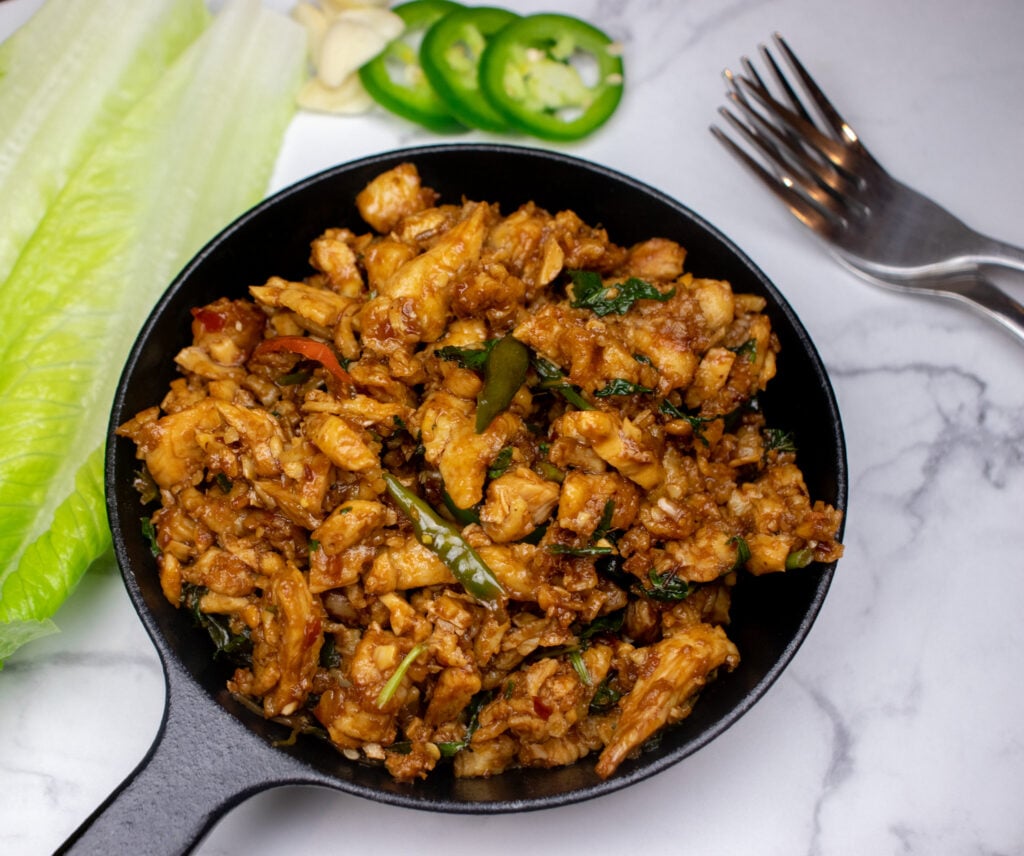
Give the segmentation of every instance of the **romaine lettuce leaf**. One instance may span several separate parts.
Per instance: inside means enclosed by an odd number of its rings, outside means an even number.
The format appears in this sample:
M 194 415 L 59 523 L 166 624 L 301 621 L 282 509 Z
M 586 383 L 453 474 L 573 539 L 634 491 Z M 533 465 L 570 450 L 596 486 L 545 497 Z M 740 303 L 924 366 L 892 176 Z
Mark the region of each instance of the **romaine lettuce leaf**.
M 0 284 L 6 279 L 20 251 L 75 168 L 139 98 L 150 89 L 174 60 L 206 28 L 210 17 L 203 0 L 153 0 L 126 3 L 122 0 L 48 0 L 26 24 L 0 45 L 0 200 Z
M 305 36 L 298 24 L 252 0 L 229 0 L 212 24 L 92 152 L 49 209 L 0 290 L 0 316 L 8 329 L 0 346 L 0 538 L 0 658 L 30 629 L 46 629 L 26 622 L 46 622 L 109 541 L 103 510 L 103 489 L 96 468 L 116 381 L 142 321 L 173 276 L 213 234 L 265 195 L 305 66 Z

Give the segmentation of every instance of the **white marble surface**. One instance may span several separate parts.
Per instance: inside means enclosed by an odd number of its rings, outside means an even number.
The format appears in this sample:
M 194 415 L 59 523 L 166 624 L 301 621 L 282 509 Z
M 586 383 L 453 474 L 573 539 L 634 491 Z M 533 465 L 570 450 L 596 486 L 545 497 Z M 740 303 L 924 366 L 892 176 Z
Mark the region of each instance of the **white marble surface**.
M 1024 483 L 1024 347 L 996 327 L 953 305 L 883 293 L 845 273 L 723 151 L 706 130 L 723 96 L 719 72 L 776 30 L 783 32 L 880 158 L 905 180 L 922 187 L 980 229 L 1024 245 L 1024 174 L 1021 170 L 1024 5 L 1018 0 L 920 0 L 532 0 L 513 4 L 521 10 L 558 9 L 586 16 L 626 42 L 628 92 L 612 124 L 568 151 L 634 175 L 687 203 L 733 238 L 772 278 L 802 317 L 830 370 L 843 413 L 852 474 L 845 555 L 818 621 L 790 668 L 757 706 L 724 735 L 682 763 L 634 787 L 582 804 L 523 815 L 453 816 L 418 813 L 311 788 L 285 788 L 258 795 L 231 812 L 200 846 L 201 854 L 351 853 L 496 854 L 698 853 L 703 854 L 1011 854 L 1024 852 L 1024 692 L 1022 688 L 1024 580 L 1019 553 Z M 50 853 L 142 759 L 158 727 L 164 695 L 160 667 L 110 560 L 93 569 L 57 617 L 63 632 L 20 650 L 0 673 L 0 852 L 12 855 Z M 280 157 L 274 188 L 351 157 L 436 139 L 394 119 L 375 115 L 357 119 L 296 118 Z M 38 0 L 0 2 L 0 37 L 6 37 L 38 4 Z M 1024 277 L 1009 286 L 1024 296 Z

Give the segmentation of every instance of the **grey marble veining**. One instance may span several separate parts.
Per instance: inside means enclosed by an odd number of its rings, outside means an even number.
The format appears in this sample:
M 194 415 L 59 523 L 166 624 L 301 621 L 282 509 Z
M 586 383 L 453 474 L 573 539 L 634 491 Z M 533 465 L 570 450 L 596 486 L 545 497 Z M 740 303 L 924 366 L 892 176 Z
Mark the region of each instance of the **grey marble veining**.
M 638 177 L 681 200 L 729 235 L 769 275 L 798 312 L 826 361 L 843 415 L 851 471 L 846 550 L 818 621 L 788 669 L 755 708 L 709 746 L 656 777 L 601 799 L 526 816 L 458 817 L 410 812 L 313 788 L 283 788 L 255 796 L 228 814 L 198 850 L 205 856 L 293 853 L 550 854 L 640 853 L 805 856 L 1024 854 L 1024 693 L 1020 680 L 1024 658 L 1024 564 L 1019 555 L 1024 507 L 1024 349 L 1002 331 L 954 304 L 895 295 L 872 288 L 841 268 L 729 159 L 706 131 L 723 99 L 720 72 L 780 29 L 876 153 L 898 176 L 928 192 L 978 228 L 1024 245 L 1024 174 L 1018 168 L 1024 121 L 1019 92 L 1024 75 L 1024 6 L 1016 0 L 987 0 L 968 9 L 954 0 L 616 0 L 524 0 L 510 5 L 522 11 L 557 9 L 590 18 L 624 41 L 629 85 L 621 111 L 601 133 L 566 150 Z M 109 559 L 95 567 L 56 619 L 63 631 L 19 651 L 0 674 L 0 852 L 14 856 L 50 853 L 143 758 L 160 723 L 164 686 L 157 659 Z M 381 115 L 345 120 L 297 116 L 279 159 L 272 190 L 346 159 L 436 139 Z M 40 0 L 8 0 L 0 5 L 0 38 L 22 22 Z M 1006 286 L 1024 297 L 1024 277 Z

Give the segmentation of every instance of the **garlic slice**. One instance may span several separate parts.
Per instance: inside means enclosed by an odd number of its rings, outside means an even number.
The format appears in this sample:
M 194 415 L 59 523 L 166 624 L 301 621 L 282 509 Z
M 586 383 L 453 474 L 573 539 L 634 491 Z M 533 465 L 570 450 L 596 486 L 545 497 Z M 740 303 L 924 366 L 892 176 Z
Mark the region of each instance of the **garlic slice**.
M 352 114 L 367 112 L 374 103 L 358 79 L 357 70 L 376 56 L 395 38 L 401 34 L 405 26 L 401 18 L 386 8 L 386 3 L 373 0 L 301 0 L 291 10 L 292 17 L 306 29 L 313 73 L 300 90 L 297 99 L 300 108 L 321 112 Z

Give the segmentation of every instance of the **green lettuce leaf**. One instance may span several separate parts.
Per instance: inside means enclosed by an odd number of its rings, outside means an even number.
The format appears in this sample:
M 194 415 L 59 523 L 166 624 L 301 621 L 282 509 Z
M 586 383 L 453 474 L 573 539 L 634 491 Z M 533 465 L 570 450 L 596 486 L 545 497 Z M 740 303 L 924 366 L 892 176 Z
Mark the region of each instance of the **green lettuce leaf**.
M 74 489 L 56 510 L 51 528 L 27 547 L 17 570 L 6 578 L 0 603 L 0 664 L 21 645 L 57 631 L 57 626 L 49 617 L 74 588 L 84 570 L 109 547 L 111 539 L 105 516 L 103 477 L 104 459 L 102 446 L 95 449 L 76 474 Z
M 210 18 L 203 0 L 150 0 L 126 3 L 122 0 L 48 0 L 26 24 L 0 45 L 0 199 L 6 200 L 0 208 L 0 284 L 7 278 L 19 253 L 76 167 L 205 28 Z
M 117 377 L 143 320 L 171 279 L 212 235 L 264 196 L 305 69 L 305 36 L 298 24 L 252 0 L 230 0 L 210 26 L 94 150 L 50 207 L 0 290 L 0 318 L 15 319 L 0 345 L 0 538 L 0 658 L 25 634 L 26 622 L 46 622 L 108 543 L 99 457 Z

